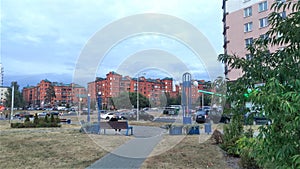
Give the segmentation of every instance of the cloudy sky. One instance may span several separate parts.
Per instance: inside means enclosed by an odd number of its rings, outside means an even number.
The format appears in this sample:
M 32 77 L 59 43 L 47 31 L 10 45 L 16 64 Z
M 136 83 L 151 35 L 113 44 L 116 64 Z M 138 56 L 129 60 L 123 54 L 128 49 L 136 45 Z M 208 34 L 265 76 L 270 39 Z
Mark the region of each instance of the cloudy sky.
M 186 66 L 182 71 L 190 71 L 195 79 L 210 79 L 211 75 L 206 72 L 217 69 L 209 66 L 221 66 L 216 60 L 216 56 L 222 52 L 222 2 L 218 0 L 209 1 L 191 0 L 144 0 L 92 0 L 88 1 L 82 0 L 1 0 L 1 62 L 4 68 L 4 85 L 9 86 L 12 81 L 17 81 L 21 86 L 36 85 L 41 79 L 69 83 L 74 80 L 75 70 L 81 68 L 81 62 L 87 61 L 85 66 L 94 64 L 93 76 L 103 76 L 110 71 L 116 71 L 126 75 L 135 76 L 139 73 L 146 73 L 146 77 L 154 77 L 173 76 L 172 72 Z M 143 32 L 143 28 L 139 30 L 140 34 L 130 34 L 125 24 L 130 23 L 132 28 L 139 26 L 142 21 L 134 22 L 131 16 L 138 15 L 149 16 L 149 14 L 160 14 L 173 17 L 178 19 L 171 19 L 169 24 L 165 25 L 162 19 L 158 19 L 158 24 L 165 28 L 178 21 L 184 21 L 194 27 L 203 35 L 204 39 L 198 39 L 200 46 L 205 46 L 207 42 L 211 45 L 216 55 L 214 56 L 205 54 L 205 48 L 198 47 L 203 56 L 197 56 L 197 49 L 190 44 L 184 43 L 190 39 L 183 36 L 167 35 L 159 30 L 153 33 Z M 83 54 L 89 44 L 93 44 L 92 39 L 99 34 L 103 33 L 104 29 L 112 27 L 115 25 L 114 29 L 106 35 L 114 38 L 122 31 L 128 34 L 127 38 L 121 38 L 109 48 L 99 60 Z M 98 45 L 99 49 L 110 41 L 100 37 Z M 182 28 L 182 35 L 191 30 L 179 24 L 176 29 Z M 140 59 L 150 64 L 142 66 L 139 61 L 131 61 L 144 57 L 148 59 Z M 159 63 L 164 63 L 172 68 L 160 67 Z M 124 26 L 116 24 L 121 20 Z M 214 76 L 223 75 L 214 72 Z M 193 44 L 199 43 L 194 38 Z M 215 63 L 206 61 L 212 59 Z M 128 72 L 129 68 L 136 68 Z

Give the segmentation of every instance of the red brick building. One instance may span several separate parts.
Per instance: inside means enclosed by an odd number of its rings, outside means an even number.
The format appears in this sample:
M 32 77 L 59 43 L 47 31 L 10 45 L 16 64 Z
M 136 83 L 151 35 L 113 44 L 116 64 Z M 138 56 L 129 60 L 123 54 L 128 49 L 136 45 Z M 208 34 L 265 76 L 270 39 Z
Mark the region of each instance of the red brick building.
M 57 106 L 72 106 L 78 103 L 79 103 L 80 99 L 83 103 L 86 103 L 86 90 L 84 87 L 71 83 L 72 84 L 67 84 L 55 82 L 50 82 L 49 80 L 45 79 L 36 85 L 38 86 L 32 86 L 24 87 L 22 91 L 24 100 L 25 100 L 27 106 L 30 107 L 37 107 L 52 106 L 50 107 Z M 55 97 L 53 97 L 50 103 L 45 103 L 46 92 L 47 90 L 50 86 L 53 86 L 55 94 Z

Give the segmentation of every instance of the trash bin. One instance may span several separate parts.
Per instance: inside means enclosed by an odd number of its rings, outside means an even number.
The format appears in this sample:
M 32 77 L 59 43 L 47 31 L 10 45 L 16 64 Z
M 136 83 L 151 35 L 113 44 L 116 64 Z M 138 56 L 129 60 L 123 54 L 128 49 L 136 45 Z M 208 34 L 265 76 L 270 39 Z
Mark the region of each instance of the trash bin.
M 211 132 L 211 123 L 205 123 L 204 125 L 205 129 L 205 133 L 210 134 Z
M 192 120 L 191 117 L 183 117 L 183 124 L 192 124 Z
M 183 126 L 171 126 L 169 130 L 169 134 L 172 135 L 181 135 L 182 133 Z

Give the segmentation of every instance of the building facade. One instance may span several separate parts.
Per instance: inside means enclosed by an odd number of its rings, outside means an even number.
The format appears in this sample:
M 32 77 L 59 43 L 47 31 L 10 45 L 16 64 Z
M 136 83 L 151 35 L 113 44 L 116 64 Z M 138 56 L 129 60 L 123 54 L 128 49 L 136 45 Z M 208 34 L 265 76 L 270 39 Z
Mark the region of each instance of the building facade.
M 136 93 L 137 91 L 144 96 L 149 99 L 150 104 L 153 106 L 159 106 L 161 103 L 161 98 L 168 94 L 172 98 L 176 98 L 180 96 L 181 85 L 173 85 L 173 79 L 168 77 L 161 79 L 155 79 L 147 78 L 143 76 L 139 77 L 139 79 L 135 78 L 132 78 L 128 76 L 123 76 L 117 73 L 112 71 L 107 74 L 105 78 L 97 77 L 95 81 L 88 83 L 88 87 L 87 91 L 93 104 L 97 103 L 97 97 L 101 96 L 102 102 L 102 108 L 110 108 L 110 99 L 118 96 L 123 92 L 129 92 Z M 192 95 L 194 101 L 196 101 L 201 95 L 201 93 L 197 93 L 199 89 L 204 89 L 205 84 L 205 80 L 198 81 L 198 86 L 193 86 Z
M 0 105 L 4 105 L 4 104 L 6 101 L 6 94 L 8 91 L 9 87 L 0 86 Z
M 248 59 L 252 58 L 249 51 L 246 49 L 248 45 L 252 44 L 254 39 L 259 38 L 268 38 L 268 35 L 266 34 L 270 27 L 268 23 L 268 16 L 271 12 L 271 5 L 276 1 L 272 0 L 224 0 L 222 9 L 226 9 L 223 20 L 224 24 L 224 36 L 226 37 L 224 40 L 225 53 L 230 55 L 234 55 Z M 228 70 L 227 76 L 231 80 L 235 80 L 242 75 L 242 71 L 237 69 Z M 270 53 L 276 50 L 281 47 L 275 46 L 269 47 Z M 289 11 L 281 11 L 281 16 L 285 18 Z M 286 0 L 279 0 L 278 3 L 284 3 Z M 225 3 L 227 7 L 224 7 Z
M 22 89 L 23 97 L 26 103 L 26 106 L 29 107 L 35 108 L 36 107 L 47 107 L 66 106 L 73 106 L 79 103 L 79 102 L 86 103 L 86 89 L 83 87 L 73 83 L 69 84 L 60 83 L 56 82 L 52 82 L 46 79 L 45 80 L 41 80 L 36 86 L 29 86 L 25 87 Z M 55 96 L 48 103 L 46 100 L 47 91 L 50 86 L 52 86 L 54 90 Z

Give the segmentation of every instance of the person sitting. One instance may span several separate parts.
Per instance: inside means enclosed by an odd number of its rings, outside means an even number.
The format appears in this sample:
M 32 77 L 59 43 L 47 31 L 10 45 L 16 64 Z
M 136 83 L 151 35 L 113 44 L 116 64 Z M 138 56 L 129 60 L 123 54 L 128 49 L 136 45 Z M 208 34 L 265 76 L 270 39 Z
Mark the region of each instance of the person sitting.
M 113 114 L 113 118 L 112 116 L 109 121 L 116 121 L 117 123 L 118 119 L 115 114 Z M 115 134 L 120 134 L 121 130 L 122 129 L 115 129 Z

